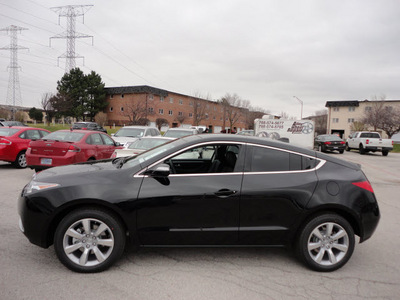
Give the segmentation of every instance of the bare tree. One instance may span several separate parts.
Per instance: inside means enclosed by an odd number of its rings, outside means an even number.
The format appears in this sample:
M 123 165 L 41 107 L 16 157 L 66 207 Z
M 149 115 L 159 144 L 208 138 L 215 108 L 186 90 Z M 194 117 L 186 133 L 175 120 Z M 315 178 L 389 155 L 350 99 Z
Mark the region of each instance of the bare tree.
M 0 118 L 3 118 L 7 120 L 8 119 L 10 114 L 8 110 L 1 108 L 0 111 Z
M 315 116 L 317 116 L 314 118 L 315 122 L 315 132 L 318 134 L 325 134 L 327 131 L 327 127 L 328 113 L 326 109 L 322 109 L 324 110 L 319 110 L 315 112 Z
M 51 93 L 44 93 L 42 96 L 41 102 L 41 106 L 43 110 L 45 113 L 45 119 L 48 125 L 49 124 L 50 124 L 52 120 L 56 113 L 54 108 L 53 106 L 55 95 L 54 95 Z
M 148 116 L 150 115 L 154 115 L 154 107 L 152 110 L 147 107 L 147 101 L 134 100 L 134 101 L 130 100 L 132 101 L 125 101 L 123 105 L 122 111 L 121 109 L 120 115 L 121 115 L 128 118 L 129 119 L 129 123 L 133 125 L 143 125 L 144 123 L 148 123 Z
M 189 100 L 193 106 L 193 124 L 191 125 L 198 126 L 199 126 L 201 121 L 206 119 L 207 117 L 207 100 L 209 100 L 210 95 L 207 95 L 205 100 L 203 97 L 200 93 L 196 92 Z
M 180 123 L 181 126 L 183 123 L 187 118 L 183 112 L 182 113 L 182 114 L 177 116 L 177 117 L 174 119 Z
M 281 118 L 287 120 L 295 120 L 296 118 L 292 116 L 290 116 L 287 112 L 283 112 L 283 110 L 280 115 Z
M 224 110 L 224 118 L 229 122 L 229 126 L 232 132 L 233 128 L 234 130 L 234 125 L 238 122 L 241 117 L 243 116 L 242 113 L 243 112 L 241 108 L 242 106 L 243 100 L 236 94 L 230 95 L 232 94 L 227 93 L 221 100 L 221 105 L 223 106 Z M 245 102 L 246 104 L 247 106 L 247 102 Z
M 351 124 L 350 129 L 353 132 L 359 131 L 363 131 L 368 129 L 368 125 L 367 127 L 366 124 L 360 121 L 355 121 Z
M 96 114 L 94 118 L 96 123 L 102 126 L 104 126 L 106 124 L 107 120 L 107 114 L 103 112 L 100 112 Z
M 170 125 L 169 124 L 168 121 L 164 118 L 157 118 L 155 122 L 158 129 L 161 131 L 161 127 L 166 126 Z

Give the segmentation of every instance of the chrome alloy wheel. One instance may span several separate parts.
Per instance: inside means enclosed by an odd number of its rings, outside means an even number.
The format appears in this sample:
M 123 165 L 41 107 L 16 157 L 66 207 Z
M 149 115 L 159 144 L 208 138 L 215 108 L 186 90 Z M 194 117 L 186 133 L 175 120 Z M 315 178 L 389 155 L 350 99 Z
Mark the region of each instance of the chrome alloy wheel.
M 105 261 L 111 254 L 114 247 L 114 237 L 111 229 L 103 222 L 96 219 L 88 218 L 79 220 L 71 225 L 65 233 L 63 240 L 63 249 L 68 258 L 73 262 L 78 265 L 86 267 L 95 266 Z
M 340 262 L 346 255 L 349 249 L 350 244 L 349 237 L 346 231 L 343 227 L 336 223 L 329 222 L 321 224 L 312 231 L 308 239 L 307 246 L 310 257 L 314 260 L 317 264 L 325 266 L 331 266 L 336 264 Z

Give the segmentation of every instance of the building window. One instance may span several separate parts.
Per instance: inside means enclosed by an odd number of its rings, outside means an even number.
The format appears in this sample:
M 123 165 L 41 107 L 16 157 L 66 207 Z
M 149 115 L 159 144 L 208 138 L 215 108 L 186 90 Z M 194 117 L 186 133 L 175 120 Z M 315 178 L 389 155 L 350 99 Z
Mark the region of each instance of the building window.
M 189 104 L 191 106 L 193 106 L 193 101 L 190 101 Z
M 149 107 L 148 110 L 149 113 L 153 113 L 154 111 L 153 107 Z
M 170 109 L 168 113 L 171 117 L 173 115 L 173 111 L 171 110 Z
M 193 113 L 189 113 L 189 118 L 192 118 L 193 117 Z
M 179 101 L 180 106 L 181 105 L 183 105 L 183 100 L 181 98 Z
M 365 108 L 365 112 L 368 112 L 372 110 L 372 107 L 368 106 L 366 107 Z
M 148 97 L 149 100 L 153 100 L 154 98 L 155 97 L 151 94 L 149 94 Z
M 169 99 L 170 104 L 171 103 L 173 103 L 173 98 L 171 96 Z
M 206 113 L 205 115 L 206 119 L 209 119 L 209 115 Z
M 334 107 L 333 110 L 334 112 L 338 112 L 339 111 L 339 107 Z
M 124 94 L 121 94 L 121 98 L 124 98 Z
M 113 96 L 115 95 L 111 94 L 110 97 L 110 99 L 113 99 Z
M 216 120 L 216 116 L 214 114 L 213 119 L 214 120 Z
M 121 112 L 124 112 L 124 107 L 122 107 L 120 108 Z
M 354 122 L 354 118 L 348 118 L 348 123 L 353 123 Z
M 355 111 L 355 107 L 353 106 L 352 106 L 348 108 L 349 112 L 354 112 Z
M 159 114 L 161 115 L 165 114 L 164 113 L 163 109 L 159 109 Z
M 180 116 L 183 116 L 183 112 L 178 112 L 179 117 Z
M 333 123 L 338 123 L 339 121 L 339 119 L 337 118 L 333 118 Z
M 113 112 L 113 107 L 110 107 L 109 110 L 111 112 Z
M 164 102 L 164 96 L 160 96 L 160 102 Z

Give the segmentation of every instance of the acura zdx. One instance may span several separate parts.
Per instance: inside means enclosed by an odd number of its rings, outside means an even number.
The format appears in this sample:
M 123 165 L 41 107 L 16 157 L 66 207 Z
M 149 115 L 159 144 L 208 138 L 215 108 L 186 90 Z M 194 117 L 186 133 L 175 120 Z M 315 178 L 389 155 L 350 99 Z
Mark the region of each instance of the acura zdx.
M 352 255 L 355 245 L 355 234 L 362 243 L 371 237 L 379 222 L 380 214 L 374 191 L 359 165 L 285 143 L 252 136 L 210 134 L 189 136 L 169 142 L 133 157 L 125 157 L 52 168 L 36 174 L 24 188 L 19 199 L 20 228 L 32 243 L 45 248 L 53 244 L 59 260 L 69 269 L 79 272 L 98 272 L 107 269 L 121 256 L 127 242 L 143 247 L 168 246 L 184 247 L 203 246 L 278 246 L 294 248 L 300 259 L 314 271 L 333 271 L 345 265 Z

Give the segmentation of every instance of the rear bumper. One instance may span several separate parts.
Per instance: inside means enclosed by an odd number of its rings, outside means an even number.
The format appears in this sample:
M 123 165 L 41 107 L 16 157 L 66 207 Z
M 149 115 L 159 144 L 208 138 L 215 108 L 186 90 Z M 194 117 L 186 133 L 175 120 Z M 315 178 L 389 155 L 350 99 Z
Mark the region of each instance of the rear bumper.
M 393 147 L 387 147 L 371 146 L 365 146 L 365 150 L 370 151 L 392 151 L 393 149 Z
M 58 156 L 53 156 L 37 155 L 33 155 L 28 152 L 27 153 L 26 158 L 28 167 L 32 169 L 44 169 L 52 167 L 67 165 L 75 163 L 80 161 L 76 158 L 76 153 L 72 152 L 68 153 L 64 156 L 56 157 Z M 52 159 L 51 164 L 42 164 L 41 162 L 42 158 Z

